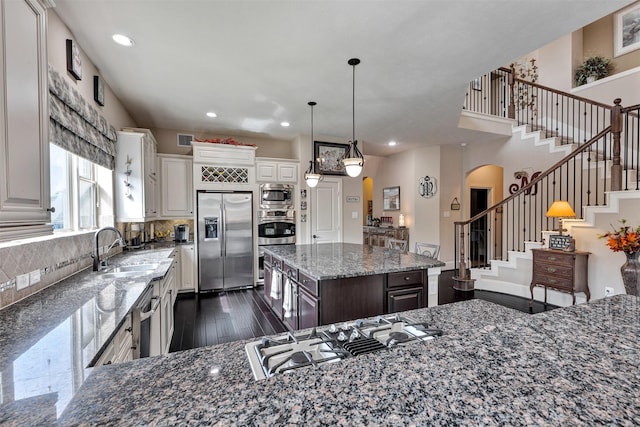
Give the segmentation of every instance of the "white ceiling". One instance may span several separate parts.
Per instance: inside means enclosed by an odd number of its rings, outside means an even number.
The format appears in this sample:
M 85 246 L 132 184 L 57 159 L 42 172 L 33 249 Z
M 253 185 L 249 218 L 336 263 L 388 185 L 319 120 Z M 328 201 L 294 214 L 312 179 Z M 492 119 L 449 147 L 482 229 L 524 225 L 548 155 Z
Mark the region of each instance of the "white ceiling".
M 630 0 L 319 0 L 55 0 L 55 10 L 71 32 L 139 126 L 234 135 L 247 135 L 288 140 L 310 133 L 310 110 L 306 103 L 311 100 L 318 102 L 314 110 L 314 134 L 350 139 L 352 132 L 352 68 L 346 62 L 355 56 L 363 61 L 356 68 L 356 139 L 364 143 L 364 153 L 383 155 L 420 144 L 460 143 L 479 139 L 479 134 L 456 128 L 468 81 L 530 52 L 628 4 Z M 113 33 L 123 33 L 135 39 L 135 47 L 125 48 L 110 40 Z M 399 142 L 395 150 L 384 146 L 390 139 Z M 204 116 L 208 110 L 218 113 L 216 120 Z M 280 127 L 280 121 L 290 121 L 290 128 Z

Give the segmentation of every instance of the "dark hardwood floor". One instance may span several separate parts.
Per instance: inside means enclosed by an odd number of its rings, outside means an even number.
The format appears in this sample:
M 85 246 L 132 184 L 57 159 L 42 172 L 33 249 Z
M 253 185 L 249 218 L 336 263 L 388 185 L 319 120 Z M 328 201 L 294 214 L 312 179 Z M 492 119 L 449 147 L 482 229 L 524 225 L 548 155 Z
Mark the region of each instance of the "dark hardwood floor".
M 262 298 L 260 290 L 242 290 L 213 294 L 199 294 L 191 293 L 178 295 L 174 309 L 174 332 L 170 348 L 170 352 L 218 344 L 233 341 L 276 334 L 287 331 L 285 327 L 270 310 Z
M 198 294 L 192 293 L 179 295 L 174 308 L 174 332 L 170 348 L 171 352 L 212 345 L 233 341 L 253 338 L 285 332 L 286 328 L 272 313 L 262 298 L 262 288 L 233 291 L 216 294 Z M 556 306 L 535 302 L 530 309 L 528 299 L 499 293 L 479 290 L 466 292 L 457 291 L 452 288 L 453 271 L 445 271 L 439 276 L 439 305 L 476 298 L 485 300 L 528 313 L 536 313 L 557 308 Z

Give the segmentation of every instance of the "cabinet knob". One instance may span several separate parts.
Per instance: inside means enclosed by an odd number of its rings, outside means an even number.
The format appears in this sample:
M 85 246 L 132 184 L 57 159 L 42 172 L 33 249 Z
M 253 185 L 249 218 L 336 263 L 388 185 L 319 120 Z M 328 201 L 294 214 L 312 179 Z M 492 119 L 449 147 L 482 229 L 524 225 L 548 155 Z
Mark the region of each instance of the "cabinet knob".
M 53 213 L 55 213 L 56 210 L 55 207 L 51 207 L 46 209 L 48 210 L 46 211 Z
M 125 330 L 125 331 L 130 333 L 131 331 L 132 333 L 132 327 L 127 327 Z
M 407 275 L 404 279 L 405 281 L 409 281 L 410 279 L 409 275 L 408 277 Z

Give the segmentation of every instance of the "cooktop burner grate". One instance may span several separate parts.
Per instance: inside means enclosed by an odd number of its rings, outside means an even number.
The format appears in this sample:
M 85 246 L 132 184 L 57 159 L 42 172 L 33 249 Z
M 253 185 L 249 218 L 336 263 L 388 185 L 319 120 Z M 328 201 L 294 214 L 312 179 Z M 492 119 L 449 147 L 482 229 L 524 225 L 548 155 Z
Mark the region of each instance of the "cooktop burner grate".
M 387 347 L 379 341 L 373 338 L 367 337 L 360 337 L 353 341 L 343 344 L 343 346 L 348 352 L 354 356 L 356 356 L 380 350 Z

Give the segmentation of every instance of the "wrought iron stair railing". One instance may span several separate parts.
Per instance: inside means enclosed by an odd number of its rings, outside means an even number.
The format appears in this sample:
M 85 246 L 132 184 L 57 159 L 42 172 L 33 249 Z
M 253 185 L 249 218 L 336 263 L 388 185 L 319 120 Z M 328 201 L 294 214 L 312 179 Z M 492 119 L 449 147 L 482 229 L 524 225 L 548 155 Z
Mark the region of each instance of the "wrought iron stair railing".
M 639 164 L 640 142 L 640 105 L 622 108 L 620 99 L 615 99 L 613 107 L 549 88 L 514 77 L 514 70 L 501 68 L 471 83 L 463 109 L 512 118 L 520 125 L 527 125 L 529 131 L 542 131 L 545 137 L 556 137 L 564 144 L 575 144 L 576 148 L 571 153 L 504 200 L 465 221 L 455 222 L 456 282 L 459 290 L 474 289 L 467 268 L 487 267 L 489 260 L 506 260 L 509 251 L 525 251 L 525 242 L 542 240 L 542 231 L 556 229 L 556 220 L 545 217 L 549 206 L 556 200 L 568 200 L 573 207 L 578 218 L 582 218 L 584 206 L 598 206 L 606 204 L 606 191 L 640 190 L 640 168 Z

